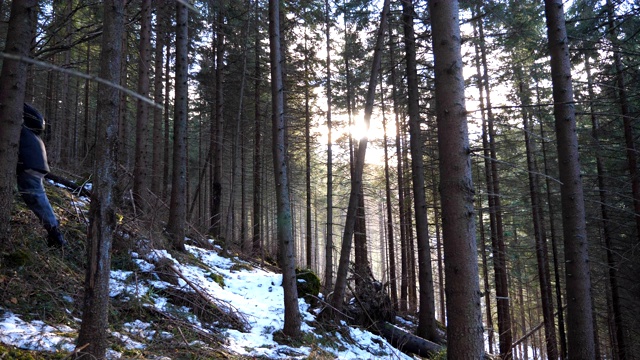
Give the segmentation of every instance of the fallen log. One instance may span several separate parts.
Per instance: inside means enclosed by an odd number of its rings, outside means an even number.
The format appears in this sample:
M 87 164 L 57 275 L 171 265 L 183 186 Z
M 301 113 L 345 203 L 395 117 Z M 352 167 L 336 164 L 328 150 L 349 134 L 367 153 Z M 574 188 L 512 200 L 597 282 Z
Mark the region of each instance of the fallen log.
M 410 333 L 386 321 L 384 322 L 377 322 L 376 327 L 382 337 L 386 339 L 392 346 L 406 353 L 412 353 L 422 357 L 425 357 L 441 351 L 444 347 L 441 345 L 427 340 Z
M 55 182 L 61 184 L 67 188 L 73 193 L 82 196 L 91 197 L 91 192 L 82 185 L 80 185 L 70 180 L 54 174 L 52 173 L 48 173 L 44 177 Z

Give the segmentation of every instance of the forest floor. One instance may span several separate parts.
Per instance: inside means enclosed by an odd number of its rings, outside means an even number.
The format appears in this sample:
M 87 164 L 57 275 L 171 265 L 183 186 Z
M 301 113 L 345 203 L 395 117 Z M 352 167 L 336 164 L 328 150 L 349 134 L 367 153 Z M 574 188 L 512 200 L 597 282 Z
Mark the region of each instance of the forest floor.
M 391 346 L 383 339 L 363 329 L 347 326 L 328 328 L 316 320 L 317 309 L 300 298 L 299 305 L 302 318 L 302 338 L 285 339 L 277 334 L 284 324 L 283 290 L 281 286 L 281 275 L 268 266 L 236 256 L 220 256 L 220 248 L 211 240 L 190 241 L 185 254 L 165 251 L 154 245 L 162 235 L 144 228 L 139 221 L 131 221 L 120 215 L 120 226 L 114 240 L 110 281 L 109 338 L 108 359 L 412 359 Z M 2 245 L 0 257 L 0 359 L 71 359 L 80 327 L 85 273 L 88 199 L 73 195 L 67 190 L 51 186 L 45 186 L 69 244 L 65 249 L 51 249 L 46 246 L 45 232 L 37 225 L 37 220 L 18 197 L 12 218 L 11 243 Z

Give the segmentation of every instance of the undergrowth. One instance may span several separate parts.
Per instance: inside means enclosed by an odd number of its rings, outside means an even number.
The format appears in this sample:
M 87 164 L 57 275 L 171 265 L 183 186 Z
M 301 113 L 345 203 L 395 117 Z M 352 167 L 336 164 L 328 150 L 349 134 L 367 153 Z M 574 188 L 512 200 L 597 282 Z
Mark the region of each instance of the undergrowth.
M 39 320 L 49 324 L 67 325 L 76 331 L 66 336 L 76 336 L 82 314 L 87 242 L 88 205 L 78 205 L 78 197 L 63 189 L 45 186 L 47 193 L 61 224 L 61 228 L 68 244 L 64 249 L 49 248 L 46 243 L 46 232 L 17 195 L 12 215 L 10 241 L 0 244 L 0 317 L 6 310 L 16 314 L 24 321 Z M 140 294 L 124 294 L 111 298 L 109 312 L 109 333 L 124 333 L 126 323 L 138 320 L 150 324 L 149 330 L 155 332 L 152 337 L 142 337 L 127 333 L 131 339 L 145 344 L 144 350 L 128 350 L 120 339 L 109 335 L 110 348 L 128 359 L 171 359 L 175 360 L 218 359 L 242 360 L 255 358 L 233 354 L 223 348 L 224 337 L 217 327 L 243 329 L 244 321 L 214 301 L 206 301 L 191 292 L 168 288 L 160 289 L 152 287 Z M 172 274 L 170 265 L 166 269 L 158 262 L 155 274 L 140 272 L 130 252 L 164 248 L 165 241 L 160 221 L 134 218 L 130 210 L 119 211 L 119 226 L 113 239 L 112 268 L 132 272 L 129 281 L 133 283 L 155 276 L 169 282 L 178 280 L 176 274 Z M 314 323 L 315 333 L 305 333 L 298 339 L 289 339 L 274 333 L 274 339 L 292 346 L 311 348 L 307 359 L 323 360 L 336 358 L 327 349 L 344 350 L 341 340 L 347 335 L 336 329 L 324 329 L 320 323 Z M 63 351 L 51 352 L 30 351 L 0 344 L 0 359 L 30 360 L 35 359 L 70 359 L 73 355 Z M 170 253 L 178 262 L 204 268 L 212 280 L 224 287 L 224 277 L 216 273 L 191 253 Z M 234 260 L 233 271 L 252 270 L 250 263 L 267 268 L 271 265 L 238 254 L 243 261 Z M 160 296 L 167 298 L 170 303 L 164 313 L 149 305 Z M 317 296 L 317 277 L 313 273 L 301 283 L 313 286 L 308 292 Z M 194 318 L 210 331 L 206 333 L 192 326 Z
M 39 224 L 38 220 L 24 204 L 19 196 L 15 197 L 11 223 L 11 234 L 9 243 L 0 244 L 0 317 L 6 310 L 18 315 L 24 321 L 39 320 L 49 324 L 64 324 L 78 330 L 82 310 L 86 257 L 88 214 L 88 206 L 77 205 L 78 198 L 65 190 L 46 185 L 46 190 L 68 244 L 64 249 L 49 248 L 46 243 L 46 232 Z M 111 298 L 109 316 L 110 331 L 121 331 L 125 323 L 137 320 L 151 323 L 156 333 L 167 335 L 144 339 L 128 334 L 133 339 L 146 344 L 145 350 L 127 350 L 119 339 L 110 336 L 110 348 L 121 353 L 126 359 L 157 359 L 163 356 L 173 359 L 244 359 L 227 352 L 219 346 L 220 341 L 215 341 L 189 329 L 185 320 L 178 317 L 171 319 L 163 316 L 148 306 L 156 294 L 152 288 L 149 293 L 123 298 Z M 141 277 L 130 281 L 136 281 L 149 274 L 137 273 L 137 266 L 133 261 L 129 251 L 135 248 L 135 235 L 143 232 L 158 242 L 164 241 L 159 228 L 149 230 L 150 221 L 132 220 L 122 215 L 121 228 L 113 240 L 112 269 L 131 271 Z M 54 353 L 23 350 L 11 346 L 0 344 L 0 359 L 15 359 L 19 360 L 71 358 L 71 354 L 60 351 Z M 182 302 L 191 306 L 191 316 L 201 316 L 209 322 L 215 322 L 215 313 L 206 305 L 188 298 L 185 293 L 173 296 L 183 295 Z M 175 254 L 175 258 L 200 266 L 205 265 L 189 254 Z M 184 312 L 184 307 L 174 306 Z

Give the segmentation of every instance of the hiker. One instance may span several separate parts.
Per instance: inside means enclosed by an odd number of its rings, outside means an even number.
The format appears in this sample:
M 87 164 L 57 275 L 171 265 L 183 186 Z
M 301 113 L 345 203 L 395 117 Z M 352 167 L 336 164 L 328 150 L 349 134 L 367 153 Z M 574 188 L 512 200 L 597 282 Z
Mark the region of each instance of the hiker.
M 19 191 L 26 204 L 38 218 L 48 233 L 47 242 L 49 247 L 63 247 L 66 242 L 59 228 L 59 223 L 55 215 L 45 192 L 43 185 L 44 176 L 49 172 L 45 145 L 39 136 L 45 130 L 45 122 L 43 117 L 37 109 L 25 103 L 23 113 L 23 122 L 20 137 L 17 171 L 17 182 Z

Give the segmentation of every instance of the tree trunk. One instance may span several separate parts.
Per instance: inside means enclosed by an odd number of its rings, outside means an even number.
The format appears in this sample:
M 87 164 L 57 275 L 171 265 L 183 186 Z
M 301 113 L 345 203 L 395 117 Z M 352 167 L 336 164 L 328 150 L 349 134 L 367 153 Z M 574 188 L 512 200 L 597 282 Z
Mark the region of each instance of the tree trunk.
M 153 124 L 152 137 L 153 141 L 151 173 L 151 191 L 157 196 L 161 196 L 162 192 L 162 177 L 163 161 L 162 156 L 163 150 L 162 131 L 163 109 L 159 106 L 163 100 L 163 66 L 165 42 L 165 34 L 167 31 L 167 16 L 166 14 L 168 6 L 166 0 L 159 0 L 155 2 L 156 12 L 156 22 L 155 31 L 156 37 L 154 67 L 154 102 L 157 104 L 153 112 Z
M 613 46 L 613 63 L 615 74 L 615 87 L 617 91 L 620 108 L 620 115 L 623 120 L 624 134 L 626 149 L 627 160 L 630 174 L 631 187 L 633 200 L 633 208 L 635 213 L 635 217 L 637 236 L 640 243 L 640 175 L 638 171 L 637 151 L 635 143 L 635 138 L 633 130 L 633 121 L 634 115 L 631 113 L 627 93 L 623 71 L 622 59 L 617 36 L 617 25 L 614 18 L 615 14 L 615 9 L 611 0 L 607 0 L 606 5 L 608 28 L 608 36 Z
M 483 355 L 483 335 L 478 272 L 473 201 L 473 186 L 471 176 L 471 166 L 464 93 L 464 79 L 462 73 L 461 41 L 458 14 L 458 1 L 452 0 L 441 1 L 429 0 L 429 6 L 432 22 L 435 76 L 435 87 L 438 139 L 440 159 L 440 183 L 442 207 L 445 271 L 446 280 L 448 325 L 447 330 L 447 359 L 480 359 Z
M 149 127 L 149 113 L 148 104 L 142 100 L 138 99 L 136 103 L 136 131 L 135 154 L 135 162 L 133 176 L 133 187 L 134 201 L 137 208 L 143 211 L 149 208 L 149 197 L 148 192 L 150 188 L 149 140 L 150 136 Z M 138 48 L 139 52 L 138 63 L 138 77 L 137 92 L 143 96 L 147 96 L 149 92 L 151 52 L 151 0 L 143 0 L 141 6 L 141 22 L 140 39 Z
M 364 195 L 364 191 L 361 184 L 360 192 L 358 199 L 358 206 L 356 212 L 356 221 L 354 229 L 354 271 L 356 288 L 356 292 L 359 292 L 359 290 L 364 283 L 370 276 L 370 267 L 368 259 L 366 224 L 366 219 Z
M 238 159 L 240 151 L 241 143 L 242 122 L 244 109 L 244 95 L 246 83 L 247 65 L 247 51 L 249 38 L 248 33 L 244 33 L 244 37 L 241 33 L 241 38 L 244 38 L 245 41 L 242 47 L 242 66 L 240 86 L 240 92 L 238 95 L 238 101 L 239 101 L 236 119 L 236 127 L 232 145 L 231 166 L 231 179 L 229 191 L 229 204 L 227 214 L 226 229 L 235 229 L 235 221 L 231 220 L 235 214 L 236 194 L 237 183 L 236 179 L 238 170 Z M 251 27 L 250 21 L 247 21 L 246 25 L 243 30 Z M 235 236 L 228 236 L 229 241 L 235 241 Z M 228 241 L 225 240 L 225 245 L 228 246 Z M 244 238 L 241 238 L 241 244 Z
M 494 332 L 493 325 L 493 317 L 491 313 L 491 290 L 489 287 L 489 276 L 485 232 L 485 224 L 483 210 L 482 199 L 479 203 L 480 212 L 478 217 L 480 224 L 480 249 L 482 257 L 482 272 L 484 279 L 484 293 L 487 321 L 489 349 L 489 353 L 493 353 Z M 490 194 L 493 194 L 493 184 L 491 180 L 491 169 L 489 146 L 487 136 L 486 114 L 483 110 L 480 114 L 482 118 L 482 143 L 484 162 L 485 180 L 487 184 L 487 189 L 489 209 L 490 227 L 490 234 L 492 246 L 495 238 L 494 234 L 495 228 L 495 215 L 493 211 L 493 199 Z M 475 59 L 476 73 L 478 74 L 477 79 L 478 92 L 480 104 L 480 108 L 484 110 L 484 80 L 480 64 L 480 47 L 476 42 L 474 49 L 476 54 Z M 478 26 L 474 23 L 473 30 L 474 36 L 478 36 Z M 482 24 L 482 19 L 478 17 L 478 22 Z M 474 15 L 479 11 L 476 11 L 472 14 Z
M 414 335 L 387 322 L 376 324 L 376 328 L 385 339 L 393 346 L 404 352 L 412 353 L 422 357 L 429 357 L 442 350 L 442 346 L 438 344 L 415 335 Z
M 187 137 L 188 100 L 188 10 L 184 4 L 177 2 L 176 7 L 176 63 L 175 86 L 174 115 L 174 123 L 173 166 L 171 196 L 167 231 L 170 235 L 173 248 L 180 251 L 185 251 L 184 243 L 187 203 L 187 151 L 186 147 Z
M 496 285 L 496 299 L 498 319 L 499 345 L 501 357 L 506 360 L 510 359 L 512 336 L 507 274 L 506 251 L 504 240 L 503 215 L 502 211 L 495 139 L 494 119 L 490 94 L 488 67 L 484 38 L 484 30 L 483 21 L 480 17 L 477 26 L 478 34 L 480 41 L 480 50 L 482 73 L 478 73 L 482 80 L 486 106 L 480 105 L 486 113 L 487 132 L 483 130 L 483 145 L 485 149 L 485 161 L 487 154 L 487 146 L 486 136 L 488 136 L 488 149 L 490 157 L 490 162 L 486 161 L 487 170 L 487 182 L 491 220 L 491 232 L 495 281 Z
M 486 243 L 486 238 L 484 224 L 484 213 L 482 201 L 478 201 L 478 221 L 480 240 L 480 245 L 483 286 L 483 290 L 485 305 L 486 326 L 488 345 L 488 351 L 491 355 L 494 350 L 494 331 L 491 301 L 491 292 L 489 276 Z M 478 166 L 478 173 L 480 173 L 480 166 Z M 480 174 L 478 174 L 479 178 Z
M 224 133 L 224 68 L 224 54 L 225 50 L 224 25 L 224 4 L 221 0 L 218 9 L 216 32 L 215 37 L 216 41 L 215 45 L 216 57 L 216 88 L 214 129 L 212 132 L 211 146 L 213 146 L 213 176 L 211 194 L 212 194 L 211 207 L 211 219 L 210 232 L 214 237 L 219 238 L 223 234 L 222 229 L 222 161 Z M 225 252 L 227 247 L 227 243 L 225 239 Z
M 386 223 L 388 242 L 389 266 L 389 279 L 391 298 L 394 309 L 397 310 L 398 300 L 396 274 L 396 259 L 395 248 L 394 227 L 390 173 L 389 165 L 388 144 L 387 131 L 386 122 L 387 122 L 384 110 L 383 111 L 383 137 L 384 159 L 385 188 L 386 214 Z
M 391 66 L 391 78 L 393 97 L 393 111 L 395 118 L 396 133 L 395 142 L 397 166 L 398 207 L 399 211 L 400 245 L 400 257 L 401 261 L 400 282 L 400 295 L 399 302 L 393 305 L 396 309 L 398 308 L 402 311 L 407 311 L 407 299 L 408 295 L 407 276 L 408 271 L 407 267 L 406 224 L 405 200 L 403 188 L 404 188 L 403 159 L 402 155 L 403 149 L 401 135 L 402 129 L 400 115 L 399 96 L 397 86 L 396 66 Z M 394 54 L 396 53 L 393 32 L 390 35 L 389 47 L 390 59 L 391 64 L 395 64 Z
M 525 88 L 523 81 L 524 73 L 523 75 L 522 70 L 519 66 L 515 71 L 518 83 L 518 92 L 522 105 L 521 112 L 522 112 L 529 185 L 532 215 L 539 282 L 545 333 L 545 342 L 548 359 L 558 359 L 558 354 L 554 318 L 554 314 L 548 255 L 547 240 L 543 221 L 544 217 L 541 204 L 539 172 L 534 156 L 535 150 L 530 135 L 531 130 L 529 108 L 531 104 L 529 90 Z
M 260 27 L 258 26 L 260 6 L 258 0 L 255 3 L 254 15 L 256 19 L 255 32 L 254 52 L 255 57 L 254 104 L 255 127 L 254 132 L 254 149 L 253 172 L 253 188 L 252 251 L 254 256 L 258 256 L 262 259 L 264 258 L 263 249 L 262 216 L 261 200 L 262 198 L 261 188 L 262 168 L 262 146 L 261 142 L 262 132 L 261 91 L 261 63 L 260 59 L 261 51 L 261 46 L 259 34 Z
M 81 166 L 86 167 L 90 165 L 88 164 L 93 164 L 91 157 L 92 152 L 90 152 L 89 139 L 90 118 L 89 113 L 89 105 L 90 83 L 89 79 L 85 79 L 84 88 L 83 126 L 82 145 L 82 149 L 81 154 L 85 160 Z M 87 45 L 86 58 L 85 57 L 86 64 L 86 68 L 85 72 L 90 75 L 91 71 L 91 66 L 90 68 L 91 60 L 91 44 L 90 41 Z
M 170 145 L 170 123 L 169 119 L 170 107 L 171 74 L 170 70 L 171 58 L 171 48 L 170 43 L 171 37 L 167 28 L 165 34 L 165 44 L 167 45 L 164 78 L 165 76 L 164 117 L 164 137 L 163 144 L 164 142 L 163 150 L 163 176 L 162 198 L 167 199 L 168 184 L 170 183 L 170 152 L 172 147 Z M 168 27 L 171 22 L 169 7 L 166 11 L 167 15 L 167 23 Z
M 93 358 L 104 360 L 107 346 L 109 295 L 109 285 L 112 239 L 116 229 L 116 222 L 114 196 L 116 181 L 117 132 L 119 93 L 115 88 L 99 83 L 98 89 L 97 122 L 101 141 L 96 144 L 96 155 L 95 174 L 89 215 L 90 223 L 87 236 L 88 242 L 88 259 L 85 282 L 84 302 L 81 325 L 77 342 L 78 348 L 83 348 L 82 353 L 88 354 Z M 102 38 L 102 49 L 100 63 L 100 77 L 113 83 L 119 83 L 121 74 L 122 38 L 124 30 L 124 1 L 112 0 L 104 2 L 104 24 Z
M 555 124 L 557 140 L 559 172 L 561 184 L 561 191 L 566 270 L 568 352 L 570 359 L 591 359 L 595 357 L 590 274 L 583 189 L 581 176 L 571 75 L 571 66 L 568 40 L 566 31 L 563 4 L 562 0 L 545 0 L 545 13 L 547 22 L 553 92 Z
M 247 185 L 246 179 L 247 169 L 245 152 L 247 147 L 246 142 L 246 136 L 241 136 L 240 142 L 240 146 L 241 152 L 240 157 L 241 161 L 240 166 L 241 176 L 240 174 L 241 192 L 240 221 L 240 233 L 239 237 L 242 245 L 242 249 L 243 253 L 250 253 L 251 245 L 248 243 L 249 239 L 247 235 L 248 216 L 247 212 L 248 212 L 246 203 L 247 201 L 246 196 L 247 198 Z
M 599 138 L 600 134 L 600 125 L 594 109 L 594 102 L 595 96 L 591 72 L 590 58 L 586 55 L 585 60 L 585 68 L 587 76 L 589 99 L 589 110 L 592 126 L 592 138 L 596 147 L 596 166 L 597 172 L 598 190 L 602 220 L 602 233 L 604 240 L 608 273 L 608 277 L 611 296 L 611 308 L 613 315 L 614 332 L 612 330 L 612 350 L 617 355 L 620 360 L 626 359 L 626 349 L 621 307 L 618 283 L 618 264 L 615 258 L 614 253 L 611 224 L 611 218 L 609 213 L 608 188 L 605 182 L 605 176 L 604 162 L 600 154 L 601 146 Z
M 74 128 L 73 123 L 74 116 L 71 89 L 70 74 L 64 73 L 59 84 L 59 91 L 58 91 L 60 110 L 60 117 L 56 124 L 58 128 L 58 137 L 54 140 L 60 145 L 58 164 L 69 164 L 73 154 L 74 145 L 73 132 Z M 63 39 L 61 43 L 70 49 L 70 37 L 72 36 L 71 21 L 67 21 L 62 32 Z M 72 2 L 61 3 L 61 7 L 63 7 L 61 20 L 68 19 L 72 11 Z M 66 68 L 71 67 L 71 50 L 65 50 L 62 55 L 63 59 L 62 66 Z
M 133 122 L 128 117 L 128 112 L 127 95 L 123 93 L 119 93 L 119 108 L 118 141 L 118 149 L 117 160 L 128 172 L 130 164 L 130 147 L 128 135 L 131 133 L 130 124 Z M 127 83 L 128 75 L 128 65 L 126 61 L 121 61 L 120 80 L 120 85 L 125 88 L 129 85 Z M 129 57 L 129 49 L 126 31 L 120 40 L 122 42 L 121 47 L 123 53 L 121 58 L 126 59 Z M 96 132 L 94 139 L 94 144 L 100 141 Z M 127 8 L 125 5 L 125 17 L 126 15 Z M 96 130 L 98 125 L 96 124 Z
M 403 13 L 404 41 L 405 45 L 407 73 L 409 122 L 411 157 L 411 164 L 415 217 L 418 253 L 419 279 L 420 291 L 419 302 L 419 322 L 416 335 L 438 343 L 440 339 L 436 325 L 434 291 L 429 238 L 424 174 L 423 153 L 422 149 L 423 145 L 420 126 L 419 88 L 416 59 L 415 38 L 413 26 L 413 19 L 414 9 L 412 0 L 402 0 Z
M 305 217 L 306 230 L 305 234 L 306 238 L 306 266 L 308 269 L 312 269 L 312 254 L 314 250 L 312 242 L 312 215 L 311 172 L 311 123 L 310 100 L 310 87 L 309 80 L 310 76 L 309 65 L 308 36 L 306 27 L 305 29 L 304 40 L 304 82 L 304 104 L 305 108 L 304 112 L 305 120 L 305 164 L 306 218 Z
M 325 248 L 325 275 L 324 288 L 325 294 L 329 294 L 333 288 L 333 173 L 332 136 L 332 92 L 331 51 L 327 51 L 326 67 L 327 88 L 326 86 L 327 109 L 327 165 L 327 222 Z M 327 48 L 331 47 L 330 31 L 331 27 L 330 10 L 329 0 L 325 0 L 325 35 Z
M 13 207 L 14 191 L 16 180 L 16 166 L 18 159 L 18 151 L 27 78 L 27 64 L 17 60 L 11 60 L 4 58 L 2 65 L 2 70 L 0 74 L 0 166 L 3 170 L 0 174 L 0 246 L 5 246 L 9 243 L 11 211 Z M 12 1 L 6 41 L 4 51 L 13 55 L 26 57 L 29 53 L 31 42 L 34 36 L 37 24 L 38 0 Z
M 284 301 L 285 308 L 283 333 L 288 336 L 294 338 L 300 335 L 301 318 L 299 312 L 295 268 L 296 264 L 295 253 L 295 243 L 292 232 L 293 227 L 291 213 L 289 191 L 288 163 L 286 147 L 286 123 L 284 101 L 284 88 L 282 74 L 282 63 L 280 21 L 280 8 L 278 0 L 269 0 L 269 26 L 270 46 L 271 76 L 273 139 L 273 159 L 276 189 L 277 205 L 277 226 L 278 240 L 280 244 L 280 252 L 279 257 L 283 275 Z
M 513 297 L 516 302 L 520 304 L 519 309 L 520 326 L 523 336 L 511 345 L 515 350 L 517 345 L 521 344 L 521 349 L 520 354 L 522 355 L 521 359 L 529 359 L 528 353 L 530 340 L 525 335 L 527 327 L 526 315 L 526 310 L 524 296 L 523 279 L 521 278 L 523 271 L 521 261 L 519 258 L 513 265 L 515 274 L 516 274 L 517 278 L 515 282 L 516 286 L 515 293 Z M 519 246 L 520 244 L 517 237 L 516 237 L 513 242 L 515 246 Z M 514 318 L 517 318 L 514 313 Z
M 408 201 L 405 201 L 405 222 L 404 222 L 406 238 L 406 279 L 408 299 L 408 311 L 413 313 L 417 311 L 417 303 L 418 305 L 417 294 L 416 263 L 415 255 L 416 253 L 414 238 L 414 219 L 411 200 L 413 196 L 412 191 L 412 180 L 410 176 L 411 172 L 409 164 L 409 146 L 404 146 L 402 155 L 403 157 L 403 168 L 405 175 L 405 182 L 403 189 L 405 193 L 404 198 Z M 403 137 L 403 144 L 409 143 L 406 134 Z
M 332 299 L 333 310 L 330 310 L 336 318 L 342 308 L 345 294 L 351 249 L 351 244 L 353 237 L 357 212 L 362 186 L 362 177 L 367 145 L 367 137 L 362 137 L 360 141 L 356 158 L 356 164 L 351 182 L 351 189 L 347 211 L 343 236 L 340 258 L 335 287 Z M 376 84 L 381 61 L 381 52 L 383 44 L 384 36 L 387 26 L 387 18 L 389 10 L 389 0 L 385 0 L 383 7 L 380 23 L 376 36 L 376 45 L 374 51 L 373 60 L 365 105 L 364 121 L 368 129 L 373 108 Z
M 547 151 L 546 146 L 546 141 L 542 141 L 541 147 L 544 167 L 545 181 L 547 206 L 549 217 L 549 227 L 552 249 L 555 288 L 556 304 L 556 309 L 563 309 L 562 295 L 562 291 L 558 250 L 555 222 L 555 213 L 552 198 L 552 185 L 549 174 L 550 174 L 548 163 Z M 564 315 L 564 311 L 557 311 L 558 323 L 558 334 L 560 345 L 560 355 L 561 360 L 565 359 L 567 355 L 567 350 Z M 542 116 L 538 114 L 540 125 L 540 139 L 546 139 L 544 129 L 544 125 L 542 120 Z M 538 82 L 536 80 L 536 94 L 537 98 L 536 103 L 541 104 L 539 93 Z M 541 109 L 537 107 L 537 113 Z
M 387 246 L 389 239 L 387 235 L 386 226 L 387 223 L 383 200 L 378 200 L 378 229 L 380 244 L 380 272 L 381 276 L 380 279 L 383 285 L 388 283 L 388 255 Z M 382 193 L 379 193 L 379 198 L 382 198 Z
M 436 247 L 436 253 L 438 273 L 439 302 L 440 312 L 440 322 L 446 325 L 445 287 L 444 282 L 444 274 L 442 252 L 442 240 L 440 226 L 440 212 L 438 204 L 438 195 L 437 180 L 434 166 L 431 167 L 432 188 L 433 200 Z

